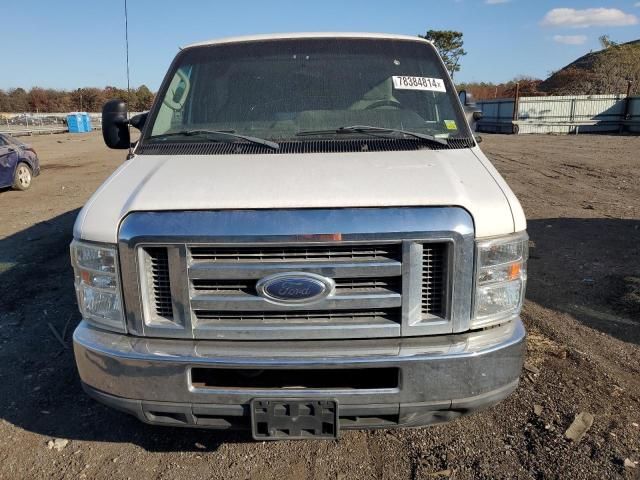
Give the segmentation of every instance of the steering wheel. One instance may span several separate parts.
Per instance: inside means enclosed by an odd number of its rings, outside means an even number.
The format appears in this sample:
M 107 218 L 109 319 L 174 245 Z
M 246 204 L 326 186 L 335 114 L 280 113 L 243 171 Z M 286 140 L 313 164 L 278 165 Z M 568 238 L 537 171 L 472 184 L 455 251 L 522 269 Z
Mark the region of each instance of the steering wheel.
M 181 80 L 184 84 L 184 89 L 180 98 L 178 101 L 175 101 L 173 96 L 166 95 L 164 99 L 163 98 L 163 103 L 172 110 L 177 111 L 183 108 L 184 101 L 189 93 L 190 85 L 189 79 L 185 73 L 179 69 L 178 69 L 175 74 L 178 79 L 176 86 L 176 91 L 179 86 Z M 175 96 L 175 89 L 174 94 Z
M 386 100 L 382 100 L 376 101 L 370 104 L 366 107 L 365 106 L 364 110 L 368 110 L 375 109 L 380 107 L 389 106 L 401 109 L 403 108 L 401 103 L 395 100 L 389 99 L 384 99 Z

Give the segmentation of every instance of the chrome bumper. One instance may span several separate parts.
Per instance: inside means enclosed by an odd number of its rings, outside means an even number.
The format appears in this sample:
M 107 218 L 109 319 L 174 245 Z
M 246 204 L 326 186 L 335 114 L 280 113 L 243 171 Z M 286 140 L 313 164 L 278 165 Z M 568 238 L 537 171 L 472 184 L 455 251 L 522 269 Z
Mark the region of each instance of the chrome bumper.
M 479 332 L 428 337 L 372 340 L 239 342 L 199 340 L 168 340 L 134 337 L 97 330 L 83 321 L 74 332 L 74 348 L 77 365 L 85 390 L 99 401 L 132 414 L 149 423 L 216 428 L 247 427 L 250 399 L 275 397 L 332 398 L 338 400 L 341 428 L 370 428 L 390 426 L 416 426 L 442 422 L 493 405 L 507 396 L 516 388 L 522 365 L 526 333 L 521 320 L 517 318 L 507 324 Z M 190 372 L 193 367 L 274 369 L 363 368 L 394 367 L 399 369 L 401 381 L 396 388 L 354 390 L 350 389 L 306 389 L 198 388 L 191 384 Z

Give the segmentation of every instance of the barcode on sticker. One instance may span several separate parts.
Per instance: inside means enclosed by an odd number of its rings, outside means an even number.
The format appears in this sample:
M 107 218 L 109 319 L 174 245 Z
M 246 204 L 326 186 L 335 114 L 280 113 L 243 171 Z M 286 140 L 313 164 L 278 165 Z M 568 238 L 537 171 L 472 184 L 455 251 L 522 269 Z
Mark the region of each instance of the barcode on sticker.
M 410 76 L 392 76 L 394 89 L 420 90 L 442 92 L 446 92 L 446 88 L 443 80 L 435 78 Z

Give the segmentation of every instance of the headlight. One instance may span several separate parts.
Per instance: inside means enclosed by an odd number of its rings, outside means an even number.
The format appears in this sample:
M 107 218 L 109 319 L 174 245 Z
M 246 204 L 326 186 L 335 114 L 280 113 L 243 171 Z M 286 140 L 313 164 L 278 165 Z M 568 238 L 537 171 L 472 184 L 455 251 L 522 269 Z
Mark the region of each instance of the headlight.
M 528 237 L 525 231 L 514 235 L 496 239 L 481 241 L 477 242 L 477 255 L 474 312 L 471 324 L 472 328 L 484 327 L 499 323 L 518 314 L 521 309 L 524 298 L 528 252 Z
M 75 285 L 79 309 L 84 319 L 100 328 L 121 332 L 126 332 L 121 297 L 118 272 L 117 253 L 115 246 L 91 244 L 74 240 L 71 244 L 71 260 L 75 276 Z

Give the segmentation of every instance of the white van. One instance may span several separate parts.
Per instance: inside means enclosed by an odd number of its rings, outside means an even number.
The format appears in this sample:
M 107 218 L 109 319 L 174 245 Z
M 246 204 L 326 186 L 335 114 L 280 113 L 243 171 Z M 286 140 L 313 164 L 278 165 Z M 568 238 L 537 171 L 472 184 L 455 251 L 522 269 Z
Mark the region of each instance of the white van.
M 450 78 L 433 44 L 418 37 L 359 33 L 308 33 L 231 38 L 187 46 L 177 54 L 149 112 L 127 120 L 124 102 L 117 100 L 105 104 L 102 133 L 109 148 L 130 148 L 129 123 L 142 131 L 130 157 L 92 196 L 76 219 L 71 253 L 82 320 L 74 335 L 75 358 L 84 387 L 93 398 L 154 424 L 195 427 L 251 429 L 254 439 L 336 438 L 341 429 L 419 426 L 448 421 L 499 402 L 516 389 L 523 359 L 525 331 L 519 317 L 525 290 L 528 245 L 525 216 L 515 195 L 478 147 Z

